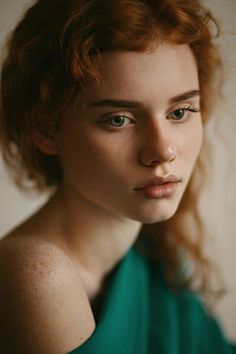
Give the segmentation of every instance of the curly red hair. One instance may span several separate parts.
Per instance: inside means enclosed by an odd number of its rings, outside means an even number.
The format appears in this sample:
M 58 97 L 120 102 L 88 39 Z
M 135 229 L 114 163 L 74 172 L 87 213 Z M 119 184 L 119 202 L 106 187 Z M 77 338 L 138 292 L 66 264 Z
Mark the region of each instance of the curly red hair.
M 23 185 L 24 180 L 30 180 L 38 190 L 48 189 L 57 185 L 63 175 L 57 157 L 44 154 L 34 145 L 33 132 L 38 129 L 44 134 L 50 135 L 60 128 L 60 122 L 65 112 L 75 100 L 79 91 L 90 77 L 99 81 L 99 75 L 93 64 L 93 56 L 108 51 L 150 51 L 160 42 L 189 45 L 195 57 L 198 69 L 201 97 L 201 107 L 203 124 L 209 119 L 213 101 L 216 97 L 217 84 L 221 67 L 221 61 L 214 40 L 218 32 L 218 26 L 212 14 L 204 8 L 198 0 L 66 0 L 56 0 L 52 1 L 38 0 L 26 13 L 9 37 L 6 57 L 3 64 L 1 76 L 0 138 L 4 159 L 15 173 L 17 183 Z M 182 283 L 187 287 L 194 283 L 194 279 L 199 278 L 199 291 L 210 292 L 208 277 L 210 262 L 204 255 L 202 248 L 203 240 L 203 230 L 197 207 L 197 201 L 201 183 L 204 178 L 202 154 L 198 160 L 194 173 L 175 216 L 169 220 L 161 223 L 143 226 L 143 232 L 147 233 L 155 247 L 149 249 L 148 254 L 164 265 L 166 279 L 173 285 L 176 278 L 176 271 L 181 265 L 181 255 L 185 253 L 195 266 L 194 270 L 188 279 L 184 279 Z M 137 245 L 144 250 L 145 244 L 140 236 Z M 185 226 L 191 223 L 191 229 Z M 214 27 L 217 33 L 212 33 Z

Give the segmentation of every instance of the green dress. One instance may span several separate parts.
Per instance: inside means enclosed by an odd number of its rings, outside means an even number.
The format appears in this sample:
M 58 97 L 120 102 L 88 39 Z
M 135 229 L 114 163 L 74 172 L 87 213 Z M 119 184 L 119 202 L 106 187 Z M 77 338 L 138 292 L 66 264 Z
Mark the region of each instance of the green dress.
M 79 347 L 67 354 L 231 354 L 236 353 L 236 348 L 227 342 L 217 321 L 208 315 L 198 297 L 192 292 L 185 290 L 176 293 L 166 286 L 159 267 L 152 264 L 133 246 L 114 269 L 102 305 L 96 329 L 90 338 Z

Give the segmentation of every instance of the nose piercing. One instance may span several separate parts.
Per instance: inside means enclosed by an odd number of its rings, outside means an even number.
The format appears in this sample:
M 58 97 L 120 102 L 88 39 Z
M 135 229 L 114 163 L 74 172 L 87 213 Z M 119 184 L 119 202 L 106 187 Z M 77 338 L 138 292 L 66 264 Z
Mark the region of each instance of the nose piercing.
M 152 158 L 147 156 L 141 155 L 140 158 L 143 164 L 146 165 L 152 165 L 152 166 L 163 161 L 167 162 L 171 162 L 176 159 L 177 154 L 177 150 L 175 146 L 163 146 L 159 152 L 156 152 L 157 156 Z
M 176 155 L 177 151 L 176 153 L 176 148 L 174 147 L 170 147 L 170 145 L 167 149 L 168 157 L 169 155 L 169 159 L 171 162 L 174 158 L 175 160 Z

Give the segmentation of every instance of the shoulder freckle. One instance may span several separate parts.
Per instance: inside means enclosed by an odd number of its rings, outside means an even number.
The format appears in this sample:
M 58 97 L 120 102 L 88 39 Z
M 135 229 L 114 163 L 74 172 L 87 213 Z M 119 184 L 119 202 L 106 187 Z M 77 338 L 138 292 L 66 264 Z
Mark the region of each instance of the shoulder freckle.
M 50 243 L 32 240 L 19 240 L 15 241 L 10 241 L 0 245 L 0 283 L 5 285 L 0 288 L 0 317 L 4 318 L 4 321 L 0 322 L 0 332 L 5 333 L 10 333 L 9 338 L 14 338 L 14 342 L 28 349 L 23 352 L 32 352 L 30 348 L 38 347 L 39 348 L 54 348 L 52 352 L 57 353 L 64 348 L 64 352 L 70 351 L 70 349 L 79 345 L 90 336 L 95 327 L 93 315 L 84 289 L 72 262 L 69 257 L 65 255 L 63 251 Z M 11 340 L 5 342 L 10 345 Z M 44 349 L 39 353 L 46 352 Z M 1 339 L 6 338 L 5 334 Z
M 66 256 L 62 250 L 50 243 L 40 239 L 34 238 L 36 239 L 24 239 L 10 240 L 0 245 L 0 269 L 7 272 L 11 276 L 15 275 L 16 276 L 25 275 L 37 277 L 48 276 L 52 276 L 56 277 L 56 270 L 64 270 L 72 274 L 74 270 L 72 263 L 68 256 Z M 3 268 L 7 266 L 7 270 Z

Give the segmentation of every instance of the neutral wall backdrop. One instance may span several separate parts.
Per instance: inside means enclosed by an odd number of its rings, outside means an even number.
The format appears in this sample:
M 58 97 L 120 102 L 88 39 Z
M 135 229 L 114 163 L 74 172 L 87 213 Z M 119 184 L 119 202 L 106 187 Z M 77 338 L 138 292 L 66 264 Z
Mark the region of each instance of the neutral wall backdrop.
M 236 259 L 235 255 L 236 243 L 236 141 L 236 98 L 235 94 L 236 88 L 236 24 L 235 20 L 236 8 L 236 0 L 204 0 L 209 8 L 213 10 L 220 21 L 222 26 L 223 34 L 219 44 L 225 64 L 225 72 L 226 82 L 224 87 L 225 99 L 225 104 L 215 115 L 218 120 L 218 126 L 214 118 L 208 128 L 208 134 L 213 145 L 214 157 L 214 164 L 212 172 L 213 178 L 210 186 L 203 196 L 201 203 L 201 212 L 208 226 L 210 236 L 206 244 L 206 249 L 218 262 L 222 271 L 228 290 L 226 295 L 217 306 L 217 313 L 228 337 L 236 341 Z M 0 159 L 0 238 L 17 223 L 21 221 L 31 213 L 45 201 L 45 196 L 30 196 L 22 193 L 15 187 Z M 0 0 L 0 47 L 2 48 L 6 34 L 13 28 L 18 18 L 32 1 L 28 0 Z

